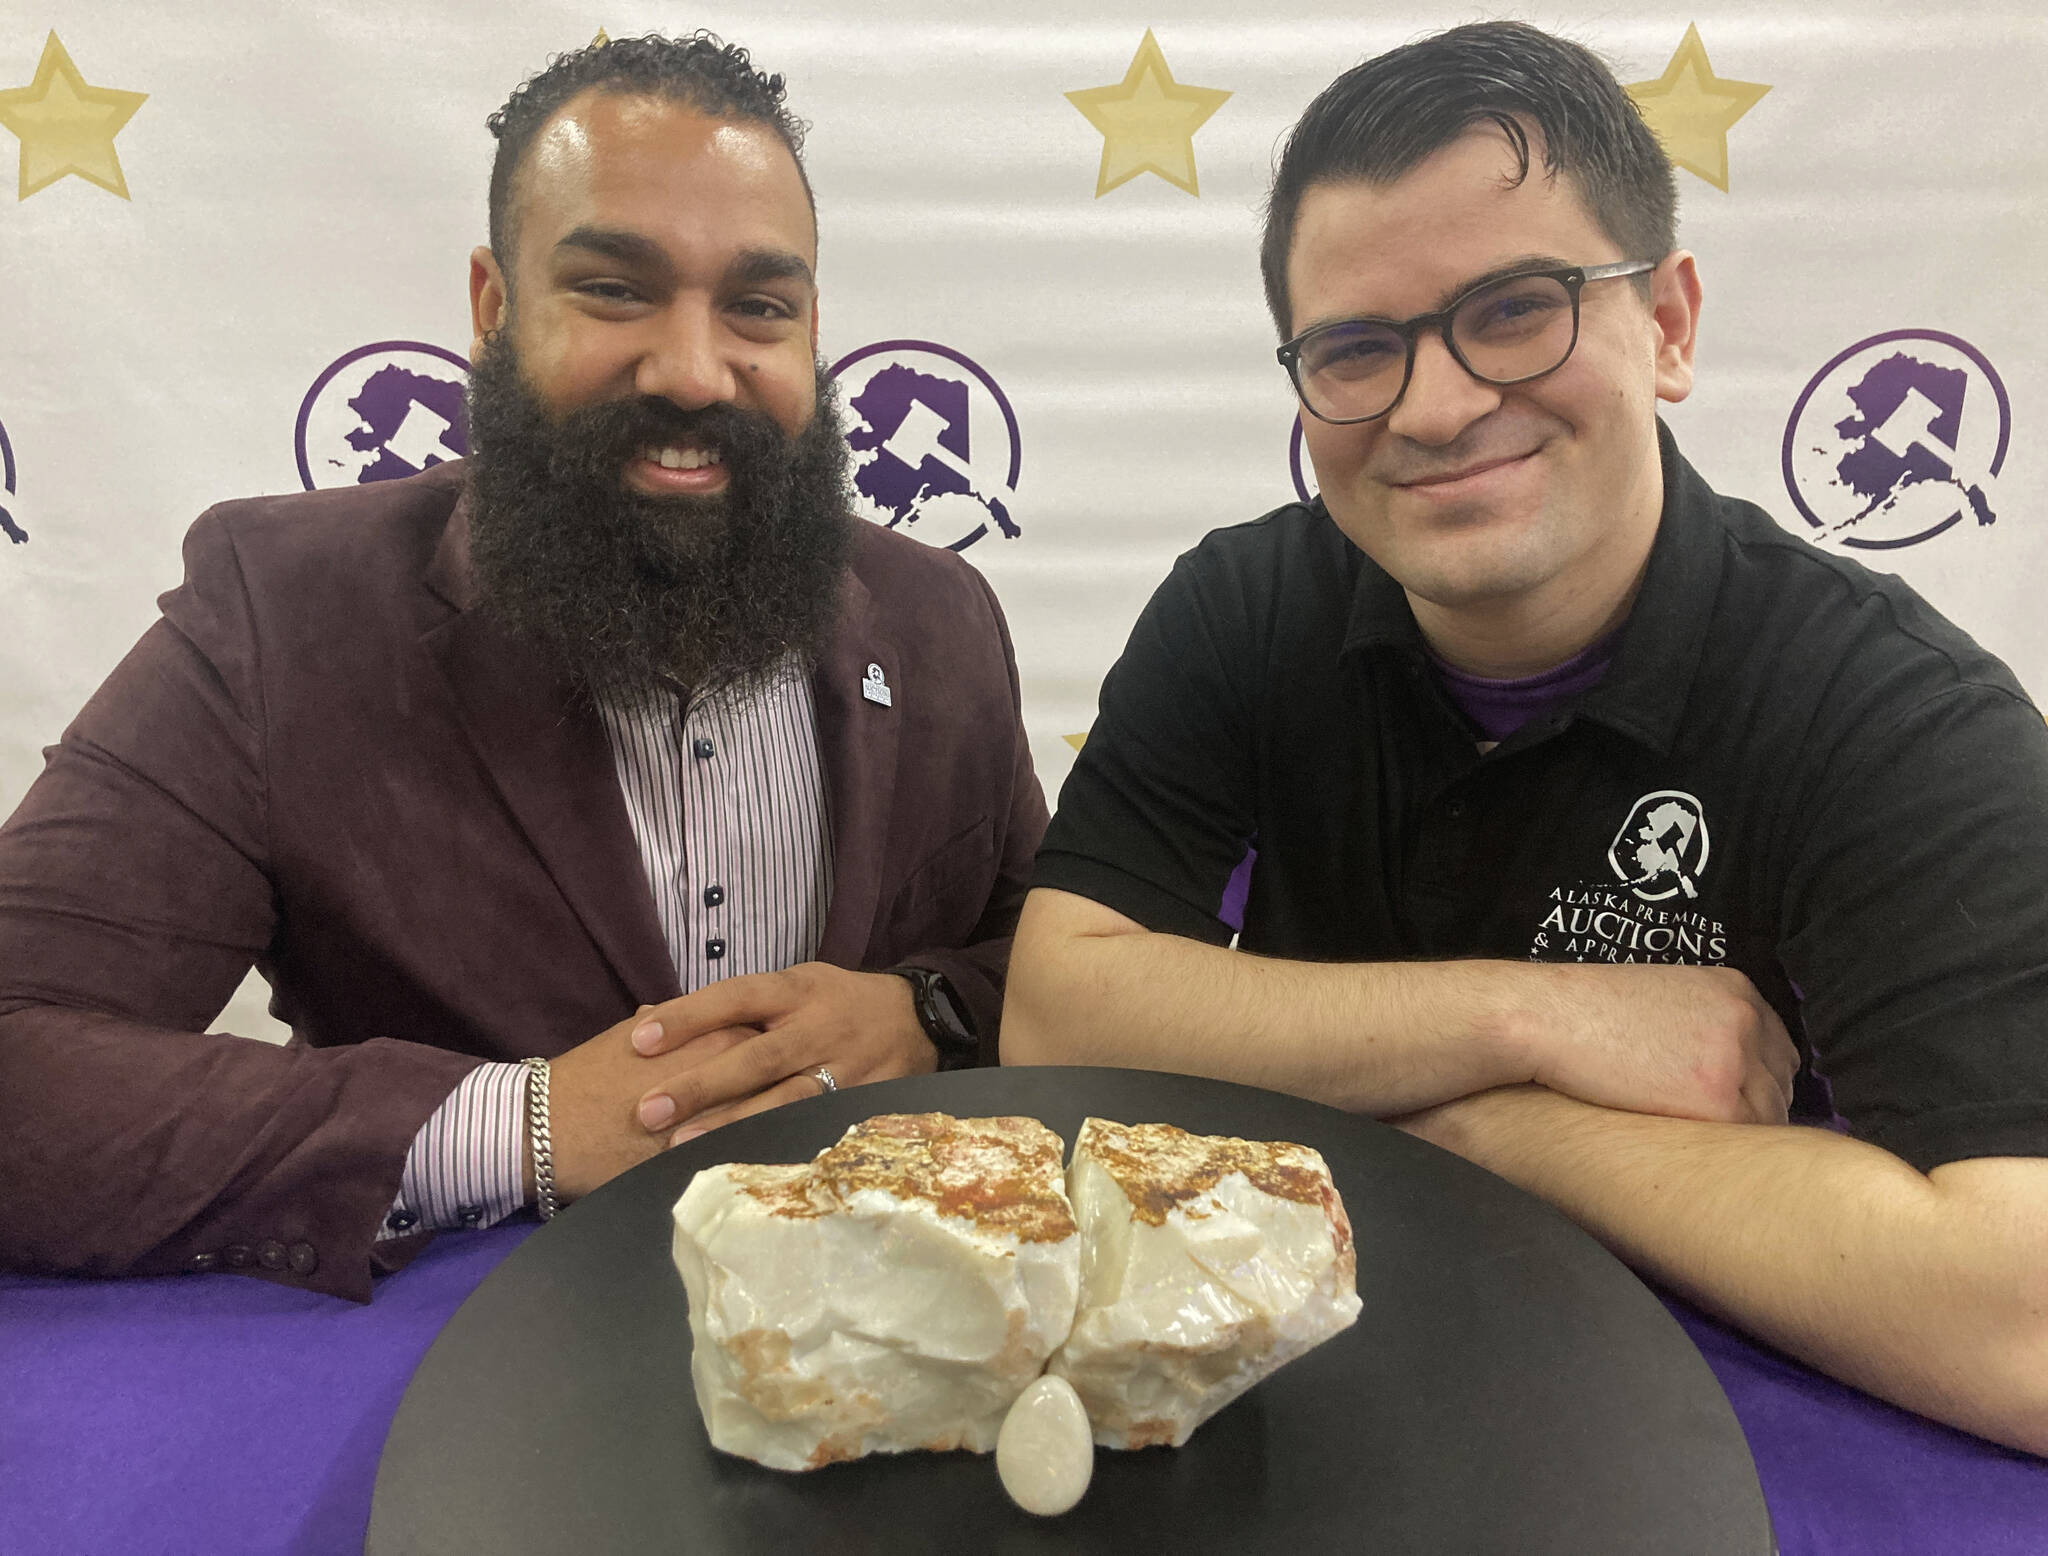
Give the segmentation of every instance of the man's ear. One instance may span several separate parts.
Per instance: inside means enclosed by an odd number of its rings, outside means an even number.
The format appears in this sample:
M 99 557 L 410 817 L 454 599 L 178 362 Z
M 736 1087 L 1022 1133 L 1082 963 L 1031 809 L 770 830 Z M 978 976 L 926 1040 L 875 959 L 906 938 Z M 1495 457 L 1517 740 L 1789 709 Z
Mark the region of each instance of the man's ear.
M 1693 385 L 1697 329 L 1702 301 L 1702 289 L 1694 256 L 1689 251 L 1675 250 L 1661 262 L 1651 277 L 1650 313 L 1655 344 L 1656 393 L 1660 400 L 1675 404 L 1687 398 Z
M 508 305 L 508 289 L 504 275 L 491 249 L 485 245 L 473 249 L 470 259 L 469 291 L 472 315 L 472 342 L 470 353 L 472 365 L 483 348 L 486 336 L 502 328 Z

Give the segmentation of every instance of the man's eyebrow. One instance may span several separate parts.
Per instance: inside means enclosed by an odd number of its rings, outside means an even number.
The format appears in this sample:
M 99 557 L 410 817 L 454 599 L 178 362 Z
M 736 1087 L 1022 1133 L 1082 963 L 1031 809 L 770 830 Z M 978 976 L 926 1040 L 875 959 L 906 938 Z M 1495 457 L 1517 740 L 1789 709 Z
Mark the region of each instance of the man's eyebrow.
M 808 285 L 815 285 L 811 266 L 799 255 L 791 251 L 757 249 L 744 251 L 728 268 L 726 278 L 729 284 L 743 286 L 777 280 L 796 279 Z
M 1507 277 L 1532 271 L 1570 269 L 1570 262 L 1548 254 L 1530 253 L 1507 260 L 1477 275 L 1465 278 L 1439 293 L 1430 312 L 1441 312 L 1457 299 L 1474 290 Z M 1327 325 L 1367 319 L 1403 322 L 1383 313 L 1342 313 L 1318 319 L 1298 333 L 1304 333 Z
M 673 275 L 673 264 L 661 244 L 638 232 L 585 224 L 571 230 L 556 242 L 556 251 L 578 248 L 651 273 Z M 746 249 L 726 268 L 726 284 L 741 287 L 793 278 L 807 285 L 815 285 L 811 266 L 801 255 L 787 250 Z
M 1440 311 L 1465 294 L 1495 281 L 1530 271 L 1570 269 L 1570 262 L 1549 254 L 1526 254 L 1504 262 L 1478 275 L 1467 278 L 1439 294 L 1433 311 Z
M 669 272 L 672 267 L 662 246 L 647 236 L 627 230 L 586 225 L 576 227 L 559 239 L 555 247 L 557 252 L 566 249 L 581 249 L 624 263 L 652 271 Z

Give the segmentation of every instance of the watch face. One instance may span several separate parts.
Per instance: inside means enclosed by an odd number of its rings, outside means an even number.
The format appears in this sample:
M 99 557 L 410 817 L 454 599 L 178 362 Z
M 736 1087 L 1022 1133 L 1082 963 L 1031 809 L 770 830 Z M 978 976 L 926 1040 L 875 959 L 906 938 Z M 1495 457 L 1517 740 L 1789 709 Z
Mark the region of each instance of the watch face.
M 930 969 L 906 967 L 894 970 L 909 982 L 912 988 L 914 1005 L 921 1027 L 938 1052 L 942 1070 L 970 1067 L 978 1064 L 980 1056 L 979 1042 L 963 1015 L 961 1008 L 944 976 Z

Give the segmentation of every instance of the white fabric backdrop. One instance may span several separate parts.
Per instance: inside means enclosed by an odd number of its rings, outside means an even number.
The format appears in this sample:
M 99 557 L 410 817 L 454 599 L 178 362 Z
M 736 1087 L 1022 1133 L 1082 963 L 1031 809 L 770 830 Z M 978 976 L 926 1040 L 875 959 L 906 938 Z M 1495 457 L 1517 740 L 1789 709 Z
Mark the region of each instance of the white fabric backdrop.
M 1657 121 L 1706 173 L 1724 147 L 1727 189 L 1681 171 L 1682 241 L 1698 254 L 1707 292 L 1698 392 L 1669 419 L 1707 478 L 1808 533 L 1780 467 L 1793 406 L 1831 358 L 1890 331 L 1938 332 L 1867 348 L 1816 390 L 1795 441 L 1809 505 L 1831 522 L 1886 494 L 1902 499 L 1828 540 L 1901 538 L 1963 513 L 1931 538 L 1857 555 L 1905 577 L 2008 661 L 2037 696 L 2048 690 L 2040 462 L 2024 439 L 2044 387 L 2048 312 L 2041 300 L 2048 23 L 2027 3 L 1925 7 L 1899 0 L 1761 6 L 1708 1 L 1504 11 L 1400 3 L 1354 19 L 1317 5 L 1185 0 L 1158 10 L 1059 0 L 1029 9 L 920 0 L 735 5 L 294 3 L 113 4 L 110 0 L 9 0 L 0 17 L 0 117 L 45 176 L 57 123 L 114 119 L 90 89 L 147 94 L 119 130 L 75 154 L 128 195 L 67 175 L 19 199 L 0 135 L 0 414 L 13 477 L 0 501 L 22 543 L 0 532 L 0 815 L 14 807 L 65 722 L 154 615 L 154 596 L 177 581 L 181 532 L 211 501 L 302 487 L 294 425 L 316 379 L 359 347 L 397 340 L 466 351 L 465 255 L 482 237 L 490 140 L 481 122 L 520 78 L 595 34 L 711 26 L 787 76 L 820 206 L 823 351 L 832 362 L 883 341 L 924 341 L 953 352 L 877 357 L 967 385 L 974 478 L 1005 477 L 1013 449 L 985 377 L 1007 398 L 1017 424 L 1015 489 L 999 494 L 1019 535 L 987 534 L 964 551 L 999 591 L 1018 644 L 1034 757 L 1055 796 L 1105 670 L 1170 560 L 1206 531 L 1288 501 L 1291 403 L 1257 289 L 1256 215 L 1279 136 L 1330 77 L 1362 56 L 1481 14 L 1515 14 L 1588 42 L 1629 82 L 1657 81 L 1695 32 L 1719 86 L 1684 58 Z M 1151 113 L 1172 121 L 1151 154 L 1169 164 L 1191 150 L 1197 194 L 1145 171 L 1098 195 L 1106 137 L 1065 94 L 1124 83 L 1149 29 L 1174 83 L 1230 93 L 1193 132 L 1158 74 L 1138 80 L 1109 159 L 1126 161 Z M 1902 466 L 1877 448 L 1902 370 L 1947 412 Z M 348 412 L 330 394 L 313 418 L 309 468 L 346 479 Z M 961 497 L 931 504 L 908 529 L 942 543 L 963 533 Z M 1980 523 L 1946 475 L 1987 475 Z M 53 30 L 88 96 L 44 69 Z M 1859 446 L 1864 498 L 1828 480 Z M 1864 436 L 1834 433 L 1863 387 Z M 240 1000 L 222 1024 L 252 1033 L 261 1023 Z

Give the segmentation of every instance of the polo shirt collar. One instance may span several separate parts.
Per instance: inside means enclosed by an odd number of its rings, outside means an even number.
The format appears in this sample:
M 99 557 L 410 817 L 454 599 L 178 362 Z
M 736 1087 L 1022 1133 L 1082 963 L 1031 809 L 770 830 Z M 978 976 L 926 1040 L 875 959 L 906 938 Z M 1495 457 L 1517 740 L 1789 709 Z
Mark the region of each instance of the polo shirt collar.
M 1670 750 L 1701 655 L 1721 578 L 1720 527 L 1713 519 L 1717 497 L 1679 453 L 1671 433 L 1660 419 L 1657 427 L 1664 496 L 1658 529 L 1638 595 L 1605 678 L 1579 705 L 1577 713 L 1664 754 Z M 1363 554 L 1341 655 L 1377 648 L 1423 653 L 1427 648 L 1401 585 Z M 1318 497 L 1314 509 L 1329 523 L 1327 509 Z
M 1658 435 L 1664 494 L 1659 526 L 1638 594 L 1606 676 L 1579 704 L 1579 716 L 1598 722 L 1664 755 L 1670 752 L 1703 651 L 1720 586 L 1722 566 L 1722 527 L 1716 520 L 1717 497 L 1679 452 L 1670 431 L 1659 419 Z

